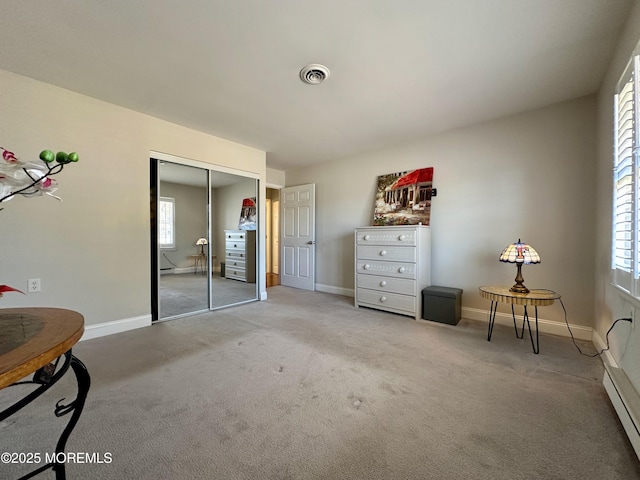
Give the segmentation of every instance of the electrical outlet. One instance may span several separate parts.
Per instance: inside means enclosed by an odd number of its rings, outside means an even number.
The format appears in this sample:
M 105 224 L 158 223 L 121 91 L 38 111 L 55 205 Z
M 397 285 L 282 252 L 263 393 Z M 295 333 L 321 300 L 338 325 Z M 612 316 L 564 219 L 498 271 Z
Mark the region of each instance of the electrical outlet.
M 628 308 L 628 318 L 632 319 L 631 320 L 631 328 L 633 329 L 635 325 L 635 308 L 633 305 L 629 305 Z
M 28 282 L 28 293 L 33 293 L 42 291 L 41 290 L 41 280 L 42 279 L 39 278 L 35 279 L 29 279 Z

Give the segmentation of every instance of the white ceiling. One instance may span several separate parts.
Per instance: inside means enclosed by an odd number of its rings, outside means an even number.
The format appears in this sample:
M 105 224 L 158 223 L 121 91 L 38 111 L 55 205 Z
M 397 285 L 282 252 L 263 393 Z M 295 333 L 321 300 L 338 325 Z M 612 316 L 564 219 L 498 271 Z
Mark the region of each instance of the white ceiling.
M 113 0 L 1 0 L 0 5 L 0 68 L 264 150 L 270 168 L 286 169 L 404 142 L 435 133 L 597 92 L 621 28 L 635 0 Z M 331 77 L 321 85 L 303 85 L 297 74 L 307 63 L 322 63 L 330 69 Z

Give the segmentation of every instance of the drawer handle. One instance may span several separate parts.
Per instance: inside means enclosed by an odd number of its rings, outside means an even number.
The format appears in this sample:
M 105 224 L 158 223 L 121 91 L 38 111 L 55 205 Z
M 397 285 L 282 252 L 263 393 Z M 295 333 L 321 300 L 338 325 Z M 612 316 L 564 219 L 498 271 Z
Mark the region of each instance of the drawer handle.
M 366 270 L 367 270 L 371 267 L 370 266 L 369 264 L 365 264 L 364 266 L 363 264 L 363 269 Z
M 398 240 L 402 241 L 406 239 L 406 236 L 404 235 L 399 235 L 398 238 Z
M 404 273 L 406 270 L 406 268 L 404 267 L 400 267 L 399 269 L 398 267 L 398 272 L 400 273 Z
M 381 302 L 383 303 L 387 301 L 387 298 L 384 296 L 383 295 L 380 299 L 380 303 Z
M 385 287 L 387 284 L 387 282 L 385 281 L 381 281 L 380 284 L 381 287 Z
M 382 250 L 380 253 L 381 256 L 386 256 L 387 252 L 386 250 Z
M 366 234 L 367 235 L 364 235 L 363 239 L 365 240 L 369 240 L 371 238 L 370 235 Z

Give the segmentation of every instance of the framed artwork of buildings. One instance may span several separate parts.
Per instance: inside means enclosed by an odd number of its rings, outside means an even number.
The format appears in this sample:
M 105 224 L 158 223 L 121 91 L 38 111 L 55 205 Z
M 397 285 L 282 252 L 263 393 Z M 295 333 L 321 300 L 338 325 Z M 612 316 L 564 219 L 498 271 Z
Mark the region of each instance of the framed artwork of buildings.
M 396 225 L 430 225 L 431 198 L 434 194 L 433 185 L 433 167 L 383 175 L 378 177 L 377 188 L 375 203 L 373 225 L 377 226 Z

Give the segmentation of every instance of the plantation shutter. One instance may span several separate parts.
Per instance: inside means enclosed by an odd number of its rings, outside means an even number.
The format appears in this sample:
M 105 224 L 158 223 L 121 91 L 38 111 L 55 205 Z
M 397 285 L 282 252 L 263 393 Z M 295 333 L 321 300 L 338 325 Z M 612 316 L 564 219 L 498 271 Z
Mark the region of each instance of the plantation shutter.
M 613 257 L 614 283 L 635 294 L 636 289 L 634 284 L 640 270 L 638 251 L 638 188 L 640 181 L 638 170 L 637 107 L 637 86 L 635 85 L 637 68 L 637 55 L 631 61 L 617 86 L 615 100 L 615 132 L 614 181 L 614 200 L 613 232 L 614 240 Z

